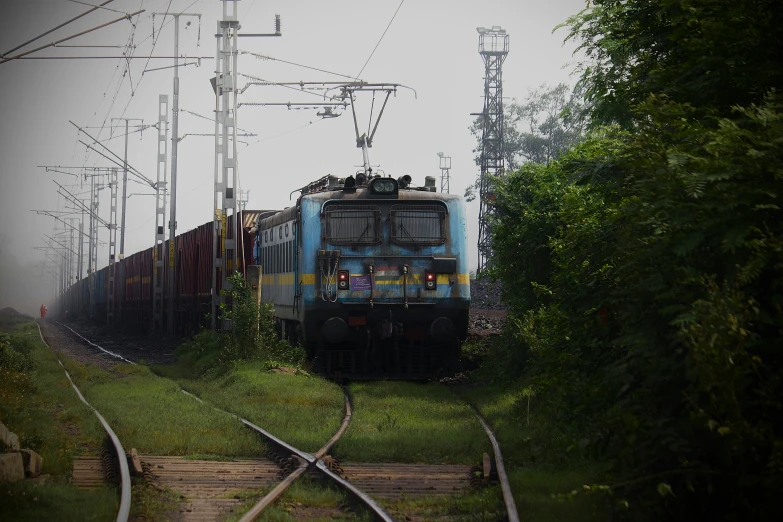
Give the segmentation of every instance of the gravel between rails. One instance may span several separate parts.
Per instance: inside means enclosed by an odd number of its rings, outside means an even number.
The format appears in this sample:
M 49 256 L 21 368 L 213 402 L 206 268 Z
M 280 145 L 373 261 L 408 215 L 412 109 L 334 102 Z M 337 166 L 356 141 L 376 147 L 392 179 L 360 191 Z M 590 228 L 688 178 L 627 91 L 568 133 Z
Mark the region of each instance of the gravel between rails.
M 45 340 L 53 351 L 61 353 L 84 364 L 95 366 L 107 371 L 111 371 L 119 362 L 117 359 L 102 353 L 90 346 L 67 330 L 47 320 L 42 320 L 39 324 Z

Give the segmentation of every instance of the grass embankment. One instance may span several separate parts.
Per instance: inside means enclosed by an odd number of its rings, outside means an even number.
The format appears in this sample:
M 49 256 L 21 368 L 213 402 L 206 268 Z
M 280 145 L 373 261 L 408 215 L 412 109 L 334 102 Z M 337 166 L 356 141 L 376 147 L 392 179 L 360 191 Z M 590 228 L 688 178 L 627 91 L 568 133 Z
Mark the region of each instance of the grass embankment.
M 482 454 L 491 449 L 489 442 L 472 410 L 446 387 L 440 385 L 390 381 L 351 384 L 349 388 L 353 399 L 354 413 L 350 427 L 334 448 L 333 453 L 345 461 L 474 464 L 480 462 Z
M 594 485 L 605 479 L 604 466 L 591 459 L 582 457 L 577 444 L 569 443 L 560 428 L 537 416 L 534 407 L 532 414 L 528 413 L 528 402 L 535 404 L 536 396 L 527 392 L 515 382 L 492 382 L 491 362 L 474 374 L 472 383 L 465 387 L 455 388 L 455 392 L 477 408 L 492 428 L 500 445 L 511 487 L 519 513 L 532 522 L 589 522 L 606 519 L 605 499 L 601 493 L 595 494 Z M 487 357 L 492 358 L 493 352 L 490 347 Z
M 292 374 L 271 372 L 268 363 L 260 361 L 244 361 L 221 367 L 215 366 L 219 371 L 206 369 L 213 358 L 211 352 L 199 358 L 196 363 L 187 355 L 181 357 L 176 365 L 155 367 L 156 372 L 174 379 L 184 388 L 217 407 L 243 417 L 303 451 L 314 452 L 325 444 L 337 430 L 342 422 L 344 399 L 340 387 L 322 378 L 304 373 Z
M 92 366 L 87 366 L 74 361 L 64 363 L 87 399 L 106 418 L 126 449 L 135 448 L 142 454 L 195 456 L 216 455 L 226 457 L 257 457 L 263 454 L 264 448 L 261 440 L 233 417 L 216 411 L 211 407 L 183 394 L 176 383 L 156 375 L 147 367 L 125 363 L 116 365 L 111 373 Z
M 117 491 L 107 487 L 94 490 L 79 490 L 69 484 L 74 459 L 81 456 L 97 456 L 105 433 L 93 412 L 78 399 L 55 356 L 41 341 L 35 324 L 29 319 L 9 319 L 4 317 L 0 324 L 0 420 L 20 438 L 21 446 L 36 451 L 43 459 L 42 473 L 49 476 L 42 481 L 26 480 L 11 484 L 4 484 L 0 491 L 0 519 L 20 521 L 58 520 L 110 520 L 115 518 L 119 503 Z

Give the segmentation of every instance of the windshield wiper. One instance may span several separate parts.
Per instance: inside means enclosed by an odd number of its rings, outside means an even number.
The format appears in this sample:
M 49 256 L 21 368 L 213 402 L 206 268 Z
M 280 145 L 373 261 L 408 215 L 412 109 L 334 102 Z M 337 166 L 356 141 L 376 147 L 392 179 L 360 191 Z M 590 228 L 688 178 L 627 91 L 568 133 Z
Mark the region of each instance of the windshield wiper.
M 400 230 L 406 234 L 410 239 L 413 244 L 417 244 L 418 243 L 402 224 L 400 224 Z

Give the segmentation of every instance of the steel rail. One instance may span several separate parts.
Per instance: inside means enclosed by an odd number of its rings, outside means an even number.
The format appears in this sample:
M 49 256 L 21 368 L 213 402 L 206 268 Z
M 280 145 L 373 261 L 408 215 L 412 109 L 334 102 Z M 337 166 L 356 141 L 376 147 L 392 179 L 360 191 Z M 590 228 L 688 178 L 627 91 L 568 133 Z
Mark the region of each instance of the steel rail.
M 271 491 L 258 502 L 241 518 L 239 522 L 251 522 L 256 520 L 260 516 L 263 511 L 274 503 L 290 485 L 308 470 L 309 466 L 308 462 L 302 459 L 297 457 L 299 461 L 299 466 Z M 352 409 L 349 397 L 344 387 L 345 401 L 345 412 L 342 425 L 332 438 L 320 449 L 313 455 L 319 461 L 316 465 L 323 471 L 321 467 L 322 459 L 345 432 L 349 426 L 352 416 Z
M 298 449 L 244 418 L 211 405 L 194 394 L 182 389 L 183 393 L 200 402 L 208 405 L 216 410 L 236 418 L 246 426 L 260 434 L 265 440 L 283 452 L 291 455 L 300 461 L 296 470 L 255 506 L 250 510 L 255 514 L 250 518 L 244 518 L 240 521 L 255 520 L 261 512 L 285 491 L 290 484 L 310 468 L 314 467 L 351 494 L 369 509 L 377 520 L 385 522 L 394 522 L 393 518 L 386 513 L 372 498 L 329 469 L 327 465 L 322 459 L 347 429 L 352 417 L 352 410 L 347 391 L 344 388 L 345 400 L 345 414 L 341 426 L 332 438 L 320 449 L 314 455 Z M 56 324 L 64 326 L 85 341 L 108 354 L 128 362 L 135 364 L 121 356 L 113 353 L 88 340 L 69 327 L 58 322 Z M 265 503 L 259 510 L 255 509 L 263 502 Z M 274 493 L 274 498 L 266 499 Z
M 345 394 L 346 414 L 340 429 L 315 455 L 305 452 L 294 447 L 244 418 L 211 405 L 213 409 L 235 417 L 249 428 L 260 434 L 266 441 L 290 454 L 301 462 L 292 474 L 297 476 L 290 480 L 286 479 L 268 494 L 267 498 L 276 492 L 274 499 L 263 499 L 251 509 L 252 517 L 248 518 L 243 517 L 240 522 L 255 520 L 261 512 L 277 498 L 291 483 L 308 469 L 313 466 L 344 489 L 356 497 L 364 506 L 370 510 L 376 519 L 385 522 L 394 522 L 393 518 L 389 515 L 369 496 L 330 470 L 320 457 L 314 456 L 317 455 L 324 456 L 326 453 L 347 429 L 352 413 L 347 393 Z M 183 389 L 183 393 L 203 403 L 208 404 L 197 396 Z M 256 509 L 261 503 L 265 504 L 260 509 Z
M 495 462 L 500 482 L 507 514 L 509 522 L 519 522 L 519 517 L 507 475 L 505 469 L 499 444 L 492 430 L 475 406 L 471 405 L 481 424 L 488 436 L 492 445 L 495 458 Z
M 79 398 L 87 407 L 91 409 L 100 421 L 111 440 L 117 453 L 120 468 L 121 482 L 121 501 L 116 520 L 118 522 L 127 522 L 129 517 L 131 498 L 131 483 L 129 469 L 126 454 L 117 436 L 102 415 L 90 404 L 86 400 L 75 384 L 70 375 L 58 356 L 55 354 L 58 361 Z M 43 337 L 39 322 L 35 321 L 42 341 L 51 351 L 51 348 Z
M 136 365 L 136 363 L 125 358 L 118 354 L 116 354 L 94 343 L 82 336 L 71 328 L 59 322 L 55 321 L 55 323 L 68 329 L 77 336 L 92 346 L 97 348 L 107 354 L 114 357 L 122 360 L 133 365 Z

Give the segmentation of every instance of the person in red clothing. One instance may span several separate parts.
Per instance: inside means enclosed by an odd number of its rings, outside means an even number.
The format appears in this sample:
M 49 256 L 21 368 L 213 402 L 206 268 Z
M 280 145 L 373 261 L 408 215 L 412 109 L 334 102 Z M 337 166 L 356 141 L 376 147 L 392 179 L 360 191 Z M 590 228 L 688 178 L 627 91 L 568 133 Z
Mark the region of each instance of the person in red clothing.
M 48 311 L 46 306 L 43 303 L 40 308 L 41 319 L 46 317 L 47 310 Z

